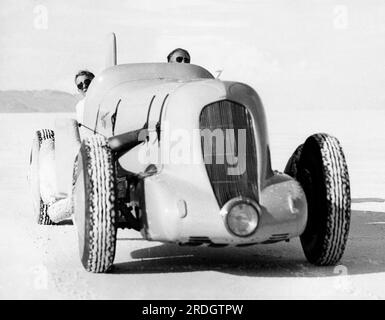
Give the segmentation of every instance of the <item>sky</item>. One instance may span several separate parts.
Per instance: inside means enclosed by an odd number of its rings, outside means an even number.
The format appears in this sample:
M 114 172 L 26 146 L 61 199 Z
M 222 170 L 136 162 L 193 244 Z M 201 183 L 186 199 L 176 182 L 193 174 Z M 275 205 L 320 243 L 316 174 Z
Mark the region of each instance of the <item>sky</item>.
M 0 0 L 0 90 L 33 90 L 52 89 L 76 93 L 73 78 L 77 70 L 86 68 L 97 74 L 104 69 L 106 36 L 109 32 L 115 32 L 118 40 L 118 63 L 143 62 L 165 62 L 167 54 L 177 46 L 189 50 L 194 64 L 202 65 L 215 75 L 217 70 L 222 70 L 221 79 L 248 83 L 258 91 L 264 101 L 273 107 L 297 107 L 302 106 L 348 108 L 383 108 L 385 100 L 385 0 L 275 0 L 165 0 L 114 0 L 106 1 L 84 0 L 69 1 L 49 0 Z

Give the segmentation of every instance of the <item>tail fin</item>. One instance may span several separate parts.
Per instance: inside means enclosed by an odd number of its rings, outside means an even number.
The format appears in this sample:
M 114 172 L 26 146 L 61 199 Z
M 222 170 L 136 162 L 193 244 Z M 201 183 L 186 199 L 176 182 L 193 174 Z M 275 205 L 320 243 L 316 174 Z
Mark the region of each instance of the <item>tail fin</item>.
M 117 49 L 116 38 L 115 33 L 109 33 L 107 37 L 107 50 L 106 59 L 105 64 L 106 62 L 106 68 L 117 65 Z

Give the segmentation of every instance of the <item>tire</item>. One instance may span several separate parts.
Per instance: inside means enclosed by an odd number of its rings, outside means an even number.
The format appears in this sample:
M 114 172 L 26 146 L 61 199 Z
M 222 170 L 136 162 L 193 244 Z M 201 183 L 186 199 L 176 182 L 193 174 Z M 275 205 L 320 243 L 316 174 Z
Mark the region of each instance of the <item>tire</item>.
M 36 132 L 32 147 L 30 158 L 30 170 L 29 177 L 32 196 L 32 200 L 37 223 L 43 225 L 56 225 L 50 218 L 48 214 L 48 209 L 49 205 L 43 201 L 41 194 L 41 189 L 40 185 L 41 181 L 40 173 L 41 167 L 40 159 L 41 149 L 43 145 L 54 145 L 55 139 L 54 135 L 54 131 L 47 129 L 41 129 Z
M 75 217 L 75 221 L 78 232 L 79 248 L 81 261 L 85 269 L 90 272 L 99 273 L 107 272 L 112 265 L 115 256 L 116 238 L 115 209 L 115 182 L 114 167 L 111 149 L 109 148 L 107 139 L 99 135 L 94 135 L 83 141 L 79 153 L 75 162 L 74 171 L 73 206 Z
M 304 189 L 306 195 L 308 206 L 308 218 L 305 230 L 300 237 L 304 253 L 309 262 L 316 265 L 323 266 L 335 265 L 341 258 L 344 252 L 347 242 L 350 224 L 351 208 L 351 201 L 349 176 L 344 154 L 339 142 L 336 138 L 326 134 L 316 134 L 309 137 L 298 152 L 300 156 L 292 160 L 294 164 L 287 171 L 296 172 L 295 176 Z

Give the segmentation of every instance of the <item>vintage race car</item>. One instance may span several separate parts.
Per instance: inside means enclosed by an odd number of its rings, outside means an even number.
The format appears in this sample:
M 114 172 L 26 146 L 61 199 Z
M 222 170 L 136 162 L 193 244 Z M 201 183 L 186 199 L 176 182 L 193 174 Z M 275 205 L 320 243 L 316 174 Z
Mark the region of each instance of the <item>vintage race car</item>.
M 312 135 L 294 151 L 283 173 L 272 170 L 268 137 L 264 108 L 256 91 L 246 84 L 215 79 L 206 69 L 196 65 L 172 63 L 116 64 L 116 43 L 113 35 L 111 41 L 110 65 L 94 79 L 89 88 L 85 102 L 84 124 L 78 124 L 74 119 L 58 120 L 54 130 L 44 128 L 36 133 L 31 154 L 30 179 L 36 215 L 40 224 L 54 224 L 73 214 L 78 234 L 81 261 L 86 270 L 93 272 L 108 272 L 114 260 L 118 228 L 129 228 L 139 231 L 144 239 L 186 245 L 205 245 L 215 247 L 233 246 L 238 247 L 284 241 L 300 236 L 306 258 L 315 265 L 334 265 L 341 259 L 347 242 L 350 220 L 350 188 L 348 171 L 343 151 L 337 139 L 327 134 L 319 133 Z

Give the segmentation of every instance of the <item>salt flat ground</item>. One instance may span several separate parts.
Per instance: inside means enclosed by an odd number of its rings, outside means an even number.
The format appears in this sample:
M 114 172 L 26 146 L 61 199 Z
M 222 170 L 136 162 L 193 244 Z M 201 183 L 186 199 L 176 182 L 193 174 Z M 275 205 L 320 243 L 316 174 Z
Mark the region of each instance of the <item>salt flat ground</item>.
M 52 126 L 55 117 L 67 117 L 71 114 L 0 114 L 0 136 L 2 140 L 0 147 L 0 298 L 23 299 L 235 299 L 326 299 L 385 299 L 385 132 L 384 128 L 385 112 L 381 110 L 310 110 L 303 109 L 295 112 L 267 110 L 273 168 L 281 171 L 293 150 L 310 134 L 316 132 L 328 132 L 338 137 L 344 147 L 350 172 L 353 203 L 351 229 L 347 248 L 339 266 L 325 268 L 315 267 L 306 262 L 298 239 L 282 243 L 249 247 L 245 249 L 185 247 L 141 240 L 139 234 L 133 231 L 119 231 L 115 266 L 111 274 L 91 274 L 84 271 L 78 256 L 77 237 L 74 225 L 56 226 L 37 226 L 34 220 L 28 186 L 26 181 L 31 140 L 35 129 Z

